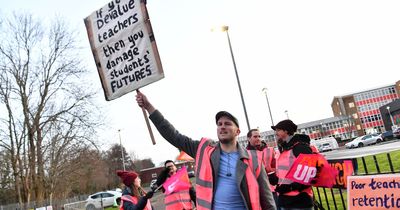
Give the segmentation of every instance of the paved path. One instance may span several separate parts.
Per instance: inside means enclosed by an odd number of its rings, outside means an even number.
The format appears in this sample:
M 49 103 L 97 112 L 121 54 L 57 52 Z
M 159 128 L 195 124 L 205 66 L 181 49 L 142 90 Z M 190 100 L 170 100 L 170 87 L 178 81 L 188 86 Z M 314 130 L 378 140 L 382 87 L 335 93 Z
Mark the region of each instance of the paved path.
M 155 210 L 163 210 L 165 209 L 164 200 L 164 194 L 161 192 L 156 192 L 153 197 L 152 196 L 151 202 Z

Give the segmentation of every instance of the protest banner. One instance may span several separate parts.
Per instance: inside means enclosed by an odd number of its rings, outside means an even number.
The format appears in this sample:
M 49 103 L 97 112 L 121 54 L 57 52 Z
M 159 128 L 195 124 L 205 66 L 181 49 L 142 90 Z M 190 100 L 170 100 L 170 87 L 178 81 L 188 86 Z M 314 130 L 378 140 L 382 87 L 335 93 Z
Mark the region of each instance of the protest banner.
M 333 188 L 339 188 L 346 189 L 347 187 L 347 177 L 353 175 L 354 175 L 355 171 L 353 164 L 354 161 L 351 159 L 336 159 L 334 160 L 328 160 L 328 161 L 332 168 L 336 169 L 338 171 L 338 175 L 336 176 L 335 183 L 332 187 Z
M 194 158 L 190 156 L 186 153 L 183 151 L 182 150 L 178 156 L 177 156 L 176 160 L 185 161 L 194 161 Z
M 383 175 L 359 176 L 349 176 L 347 181 L 348 185 L 347 190 L 347 201 L 349 210 L 359 210 L 372 209 L 376 210 L 391 209 L 400 209 L 400 174 L 387 174 Z
M 164 78 L 164 74 L 146 6 L 145 1 L 135 0 L 113 0 L 84 19 L 85 24 L 91 48 L 106 100 L 109 101 L 120 97 L 130 92 Z M 153 144 L 155 144 L 154 137 L 145 110 L 142 109 Z
M 336 176 L 338 175 L 338 171 L 336 169 L 332 168 L 323 155 L 319 154 L 300 154 L 296 159 L 285 177 L 291 180 L 302 184 L 315 186 L 318 187 L 326 187 L 331 188 L 335 183 Z
M 174 192 L 177 192 L 182 190 L 186 190 L 190 188 L 191 184 L 188 176 L 187 169 L 184 165 L 178 172 L 169 178 L 164 182 L 163 186 L 165 190 L 164 194 L 168 195 Z
M 164 75 L 154 36 L 145 3 L 138 0 L 114 0 L 107 4 L 84 19 L 90 44 L 96 65 L 107 101 L 115 99 L 125 94 L 144 86 L 164 78 Z

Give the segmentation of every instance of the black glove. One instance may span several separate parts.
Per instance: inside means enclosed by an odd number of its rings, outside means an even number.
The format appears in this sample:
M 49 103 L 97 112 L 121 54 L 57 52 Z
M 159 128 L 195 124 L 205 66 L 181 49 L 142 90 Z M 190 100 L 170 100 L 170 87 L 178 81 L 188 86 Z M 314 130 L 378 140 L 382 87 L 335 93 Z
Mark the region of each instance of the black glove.
M 154 191 L 158 188 L 158 185 L 157 184 L 153 184 L 151 187 L 151 190 Z
M 279 179 L 276 174 L 275 171 L 274 173 L 268 174 L 269 183 L 272 185 L 277 185 L 277 184 L 279 180 Z
M 154 191 L 150 190 L 152 191 L 147 192 L 145 196 L 144 197 L 148 199 L 152 198 L 154 194 Z
M 283 185 L 278 185 L 275 190 L 277 192 L 280 194 L 282 194 L 292 191 L 291 185 L 285 184 L 281 184 Z

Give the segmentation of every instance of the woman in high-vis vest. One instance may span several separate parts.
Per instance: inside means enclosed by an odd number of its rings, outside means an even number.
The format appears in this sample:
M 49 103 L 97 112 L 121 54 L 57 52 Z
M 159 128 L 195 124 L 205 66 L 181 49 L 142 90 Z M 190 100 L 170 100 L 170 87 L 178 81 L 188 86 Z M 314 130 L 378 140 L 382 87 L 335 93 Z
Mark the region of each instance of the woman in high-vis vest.
M 298 183 L 286 178 L 286 175 L 292 166 L 297 157 L 301 154 L 311 154 L 313 153 L 308 143 L 305 143 L 304 138 L 309 136 L 302 134 L 294 134 L 298 127 L 291 120 L 283 120 L 276 125 L 270 127 L 274 130 L 277 137 L 280 150 L 280 154 L 277 160 L 276 176 L 273 178 L 274 174 L 270 174 L 270 182 L 273 184 L 277 184 L 275 191 L 279 194 L 278 199 L 278 205 L 281 210 L 289 210 L 293 209 L 298 210 L 312 210 L 313 206 L 313 195 L 311 186 Z
M 138 174 L 132 171 L 125 171 L 117 170 L 117 174 L 121 179 L 125 186 L 121 199 L 120 210 L 151 210 L 153 209 L 150 202 L 150 198 L 153 196 L 154 192 L 150 191 L 146 193 L 141 186 L 141 180 L 138 175 Z
M 160 133 L 166 140 L 179 149 L 196 159 L 196 188 L 197 204 L 196 208 L 199 210 L 218 210 L 222 209 L 239 210 L 276 210 L 275 205 L 269 185 L 267 176 L 263 164 L 258 160 L 256 152 L 248 151 L 238 143 L 238 137 L 240 133 L 238 120 L 231 114 L 225 111 L 218 112 L 215 118 L 217 129 L 218 142 L 212 141 L 204 138 L 200 141 L 191 139 L 177 131 L 149 101 L 146 96 L 139 91 L 137 91 L 136 99 L 139 106 L 147 111 L 151 120 Z M 192 123 L 195 119 L 188 117 L 188 123 Z

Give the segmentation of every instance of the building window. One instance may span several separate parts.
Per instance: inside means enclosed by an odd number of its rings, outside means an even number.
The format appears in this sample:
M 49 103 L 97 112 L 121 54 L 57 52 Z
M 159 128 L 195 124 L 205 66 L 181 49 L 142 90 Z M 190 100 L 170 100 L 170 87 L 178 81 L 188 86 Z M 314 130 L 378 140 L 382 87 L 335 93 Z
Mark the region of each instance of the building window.
M 354 103 L 353 102 L 349 102 L 351 103 L 348 103 L 349 108 L 353 108 L 354 107 Z

